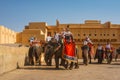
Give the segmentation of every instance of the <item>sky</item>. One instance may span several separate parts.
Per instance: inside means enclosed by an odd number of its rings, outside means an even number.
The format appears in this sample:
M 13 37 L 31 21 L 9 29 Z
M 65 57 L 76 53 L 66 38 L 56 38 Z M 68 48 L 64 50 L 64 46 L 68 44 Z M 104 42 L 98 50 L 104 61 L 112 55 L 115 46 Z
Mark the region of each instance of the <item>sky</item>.
M 102 24 L 108 21 L 111 21 L 112 24 L 120 24 L 120 0 L 0 0 L 0 25 L 2 25 L 17 32 L 19 32 L 23 31 L 24 27 L 27 25 L 31 22 L 45 22 L 49 25 L 56 25 L 56 20 L 58 19 L 61 24 L 70 24 L 68 23 L 75 24 L 80 24 L 84 23 L 85 20 L 100 20 Z

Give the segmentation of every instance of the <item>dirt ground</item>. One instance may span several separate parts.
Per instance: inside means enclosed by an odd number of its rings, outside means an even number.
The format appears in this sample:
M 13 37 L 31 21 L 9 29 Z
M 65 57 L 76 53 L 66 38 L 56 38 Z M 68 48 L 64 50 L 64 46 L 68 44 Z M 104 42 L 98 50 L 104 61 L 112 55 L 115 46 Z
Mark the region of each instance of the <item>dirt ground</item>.
M 6 73 L 2 75 L 0 75 L 0 80 L 120 80 L 120 75 L 119 77 L 120 71 L 120 61 L 115 62 L 113 59 L 113 62 L 110 64 L 106 64 L 106 62 L 105 60 L 103 64 L 97 64 L 96 61 L 92 61 L 92 64 L 90 64 L 87 66 L 86 66 L 82 64 L 82 60 L 79 60 L 79 69 L 67 70 L 62 67 L 61 66 L 59 70 L 55 69 L 55 68 L 54 64 L 53 66 L 46 66 L 44 62 L 42 65 L 43 66 L 28 66 L 22 67 L 19 69 Z

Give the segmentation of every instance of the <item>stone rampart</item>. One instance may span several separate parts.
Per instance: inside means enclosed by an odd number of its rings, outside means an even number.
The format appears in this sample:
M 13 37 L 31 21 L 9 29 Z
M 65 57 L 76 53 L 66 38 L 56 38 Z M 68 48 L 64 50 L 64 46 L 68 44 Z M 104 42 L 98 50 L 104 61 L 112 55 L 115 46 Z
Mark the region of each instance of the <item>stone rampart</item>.
M 4 46 L 0 45 L 0 74 L 2 74 L 13 70 L 19 68 L 17 67 L 21 67 L 24 66 L 25 62 L 25 59 L 28 54 L 28 47 L 18 47 L 14 46 L 16 47 L 12 46 L 13 47 L 8 46 Z

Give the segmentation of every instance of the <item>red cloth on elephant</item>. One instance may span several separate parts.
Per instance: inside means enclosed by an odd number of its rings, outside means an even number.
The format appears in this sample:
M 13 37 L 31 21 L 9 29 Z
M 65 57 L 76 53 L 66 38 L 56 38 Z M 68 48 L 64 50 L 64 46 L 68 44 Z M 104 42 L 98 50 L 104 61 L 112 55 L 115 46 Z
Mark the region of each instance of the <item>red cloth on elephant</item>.
M 68 43 L 65 39 L 64 41 L 64 50 L 63 55 L 64 59 L 71 61 L 75 61 L 73 62 L 77 61 L 76 51 L 75 44 L 73 41 L 69 42 Z
M 90 47 L 90 54 L 94 55 L 95 54 L 94 49 L 94 48 L 93 44 L 89 43 L 88 42 L 88 46 Z
M 94 48 L 93 44 L 90 43 L 86 44 L 90 47 L 90 51 L 89 51 L 91 58 L 93 58 L 95 54 Z

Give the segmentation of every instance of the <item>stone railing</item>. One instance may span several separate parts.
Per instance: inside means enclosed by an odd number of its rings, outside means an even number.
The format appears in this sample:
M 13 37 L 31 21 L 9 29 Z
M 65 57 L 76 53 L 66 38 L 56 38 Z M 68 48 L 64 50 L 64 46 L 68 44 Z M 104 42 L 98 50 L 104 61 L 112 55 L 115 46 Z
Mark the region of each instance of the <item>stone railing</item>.
M 2 74 L 10 71 L 18 68 L 19 67 L 25 66 L 24 65 L 25 63 L 25 59 L 28 54 L 28 50 L 29 48 L 28 47 L 24 47 L 12 46 L 13 47 L 9 46 L 4 46 L 0 45 L 0 74 Z

